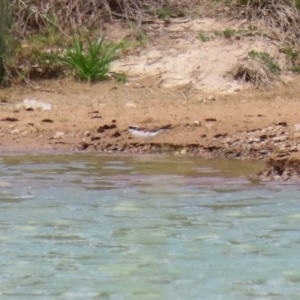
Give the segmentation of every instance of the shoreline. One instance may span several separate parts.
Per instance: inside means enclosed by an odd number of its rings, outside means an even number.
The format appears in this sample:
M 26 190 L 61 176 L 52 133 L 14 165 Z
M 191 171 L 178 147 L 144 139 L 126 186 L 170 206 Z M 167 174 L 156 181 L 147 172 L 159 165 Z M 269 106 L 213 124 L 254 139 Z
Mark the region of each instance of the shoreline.
M 65 88 L 54 93 L 16 86 L 12 91 L 6 91 L 6 103 L 1 104 L 0 117 L 0 151 L 5 152 L 15 151 L 24 152 L 65 151 L 69 152 L 94 151 L 101 153 L 130 153 L 190 155 L 242 159 L 266 160 L 266 167 L 256 177 L 265 180 L 287 180 L 300 178 L 300 170 L 295 162 L 300 149 L 300 116 L 298 95 L 300 91 L 296 78 L 290 85 L 263 92 L 255 89 L 229 95 L 215 94 L 208 95 L 198 91 L 190 92 L 188 102 L 182 96 L 180 88 L 163 90 L 153 88 L 153 80 L 143 81 L 143 86 L 137 89 L 135 84 L 126 85 L 108 81 L 92 85 L 69 81 L 45 81 L 41 83 L 50 89 L 62 83 Z M 172 125 L 169 129 L 149 140 L 138 139 L 128 131 L 128 126 L 139 126 L 151 131 L 155 128 L 160 128 L 168 124 Z M 51 105 L 51 110 L 42 110 L 37 108 L 27 109 L 21 106 L 23 98 L 35 99 Z M 278 166 L 278 161 L 282 161 L 283 156 L 285 161 Z M 211 99 L 205 103 L 202 99 Z

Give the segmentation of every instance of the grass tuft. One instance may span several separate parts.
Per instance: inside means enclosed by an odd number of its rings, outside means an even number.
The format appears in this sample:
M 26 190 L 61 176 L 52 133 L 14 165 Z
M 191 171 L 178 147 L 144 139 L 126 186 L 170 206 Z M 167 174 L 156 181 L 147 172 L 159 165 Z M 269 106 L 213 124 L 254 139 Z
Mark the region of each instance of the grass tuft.
M 268 67 L 271 72 L 275 74 L 279 74 L 281 72 L 281 68 L 274 62 L 273 61 L 270 56 L 269 53 L 265 52 L 258 52 L 254 50 L 250 50 L 252 51 L 248 52 L 248 56 L 253 59 L 257 59 L 261 61 Z
M 274 75 L 270 70 L 262 61 L 250 59 L 246 59 L 246 60 L 240 63 L 233 69 L 232 73 L 235 80 L 240 80 L 244 82 L 248 82 L 254 85 L 256 88 L 270 86 L 272 81 L 273 81 Z
M 84 44 L 78 37 L 74 36 L 73 39 L 72 45 L 66 48 L 66 52 L 58 59 L 64 62 L 68 65 L 72 67 L 76 72 L 77 77 L 81 80 L 90 82 L 95 81 L 99 81 L 105 79 L 109 70 L 111 62 L 112 62 L 118 58 L 117 51 L 122 45 L 121 43 L 117 44 L 105 45 L 104 42 L 104 38 L 100 38 L 96 40 L 92 41 L 88 39 L 86 50 Z

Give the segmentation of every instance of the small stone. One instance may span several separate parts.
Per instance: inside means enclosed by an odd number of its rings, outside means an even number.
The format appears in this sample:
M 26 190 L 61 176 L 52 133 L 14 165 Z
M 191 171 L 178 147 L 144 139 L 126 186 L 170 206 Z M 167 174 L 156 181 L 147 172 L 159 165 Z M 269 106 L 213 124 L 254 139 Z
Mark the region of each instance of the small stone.
M 80 150 L 85 150 L 91 145 L 83 141 L 81 142 L 77 145 L 77 149 Z
M 11 130 L 10 133 L 13 134 L 19 134 L 19 130 L 17 129 L 13 129 L 15 130 Z
M 62 132 L 56 132 L 52 138 L 55 139 L 60 139 L 64 137 L 64 133 Z
M 30 108 L 37 109 L 39 108 L 43 110 L 50 110 L 52 109 L 52 105 L 48 103 L 40 101 L 34 99 L 30 99 L 26 98 L 21 105 L 23 105 L 25 108 L 26 109 Z
M 274 137 L 273 140 L 275 142 L 281 142 L 286 140 L 286 136 L 276 136 L 278 137 Z
M 90 131 L 86 131 L 84 134 L 85 137 L 89 137 L 91 135 Z
M 265 149 L 263 149 L 259 151 L 259 153 L 265 155 L 269 153 L 269 151 Z
M 134 107 L 132 108 L 136 107 L 136 104 L 134 102 L 130 101 L 131 102 L 127 102 L 126 105 L 128 107 Z
M 282 147 L 276 152 L 281 153 L 286 153 L 287 151 L 288 150 L 284 147 Z
M 216 98 L 214 96 L 210 95 L 206 98 L 208 101 L 216 101 Z
M 300 123 L 296 124 L 294 126 L 295 131 L 300 131 Z
M 184 155 L 184 153 L 185 155 L 187 151 L 186 150 L 186 149 L 182 149 L 180 152 L 180 154 Z
M 262 140 L 259 138 L 251 137 L 249 140 L 249 143 L 258 143 Z

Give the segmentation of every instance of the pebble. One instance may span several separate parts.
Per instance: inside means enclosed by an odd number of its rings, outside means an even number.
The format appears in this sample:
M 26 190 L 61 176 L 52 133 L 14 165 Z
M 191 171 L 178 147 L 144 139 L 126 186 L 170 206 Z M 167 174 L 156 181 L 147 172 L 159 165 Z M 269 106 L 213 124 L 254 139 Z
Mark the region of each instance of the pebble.
M 56 132 L 52 138 L 55 139 L 60 139 L 64 137 L 64 133 L 62 132 Z
M 294 126 L 295 131 L 300 131 L 300 123 L 296 124 Z
M 91 132 L 90 131 L 86 131 L 84 134 L 85 137 L 89 137 L 91 134 Z
M 216 98 L 214 96 L 210 95 L 206 98 L 208 101 L 216 101 Z
M 269 153 L 269 151 L 265 149 L 263 149 L 259 151 L 259 153 L 265 155 Z
M 131 102 L 127 102 L 126 105 L 128 107 L 136 107 L 136 104 L 134 102 L 130 101 Z
M 19 134 L 19 130 L 17 129 L 13 129 L 15 130 L 11 130 L 10 133 L 13 134 Z
M 281 142 L 286 140 L 286 136 L 277 136 L 273 138 L 273 141 L 276 142 Z
M 180 152 L 180 154 L 184 155 L 184 153 L 185 155 L 187 151 L 186 150 L 186 149 L 182 149 Z

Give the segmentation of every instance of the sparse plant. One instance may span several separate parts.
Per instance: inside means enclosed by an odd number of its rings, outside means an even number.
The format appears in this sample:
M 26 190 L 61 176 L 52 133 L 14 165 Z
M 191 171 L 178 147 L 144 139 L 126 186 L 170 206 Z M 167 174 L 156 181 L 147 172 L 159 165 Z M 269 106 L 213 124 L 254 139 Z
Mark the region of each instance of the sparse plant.
M 182 10 L 177 9 L 174 7 L 175 8 L 167 7 L 163 7 L 156 10 L 155 13 L 159 18 L 165 20 L 163 21 L 169 22 L 171 17 L 183 17 L 185 16 L 185 12 Z
M 300 73 L 300 67 L 298 66 L 296 67 L 289 68 L 291 69 L 289 70 L 295 73 Z
M 199 39 L 203 42 L 207 42 L 210 41 L 210 37 L 205 34 L 206 33 L 200 32 L 198 35 Z
M 94 41 L 87 39 L 87 46 L 85 50 L 84 43 L 76 36 L 74 35 L 72 45 L 66 48 L 66 53 L 58 58 L 68 65 L 75 69 L 76 72 L 79 79 L 84 80 L 91 82 L 97 80 L 102 80 L 106 78 L 110 67 L 111 62 L 112 62 L 118 58 L 117 52 L 121 47 L 123 43 L 106 45 L 104 43 L 104 38 L 100 38 Z
M 230 28 L 226 28 L 223 32 L 224 37 L 228 39 L 230 39 L 235 33 L 236 35 L 236 30 Z
M 122 83 L 124 84 L 128 82 L 128 79 L 126 74 L 116 74 L 116 76 L 114 76 L 116 80 L 118 83 Z
M 156 14 L 158 17 L 166 22 L 170 22 L 171 12 L 171 10 L 170 9 L 166 7 L 167 8 L 161 8 L 156 10 Z
M 223 36 L 223 32 L 218 30 L 216 30 L 215 32 L 214 30 L 214 35 L 217 37 L 222 38 Z
M 253 59 L 257 59 L 263 62 L 269 69 L 272 73 L 277 74 L 281 72 L 281 68 L 275 63 L 267 52 L 258 52 L 254 50 L 250 50 L 252 51 L 248 52 L 248 56 Z

